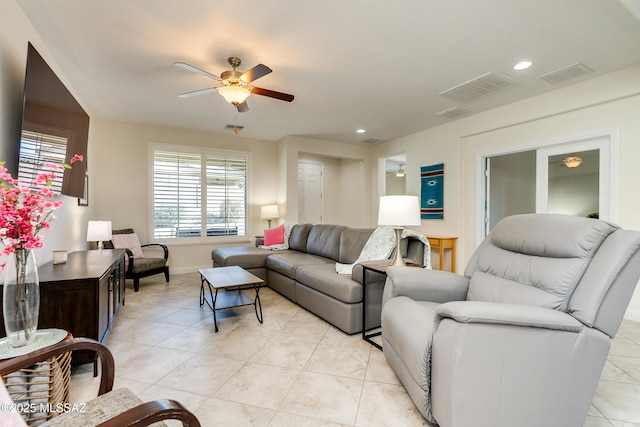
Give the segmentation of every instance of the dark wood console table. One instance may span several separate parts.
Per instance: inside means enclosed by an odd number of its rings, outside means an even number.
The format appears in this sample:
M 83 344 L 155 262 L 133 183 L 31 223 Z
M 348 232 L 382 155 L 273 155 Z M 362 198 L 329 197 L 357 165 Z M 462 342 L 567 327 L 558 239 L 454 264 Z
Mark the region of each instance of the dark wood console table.
M 117 311 L 124 302 L 125 288 L 125 251 L 121 249 L 101 250 L 80 251 L 69 253 L 67 263 L 55 265 L 51 262 L 38 267 L 40 286 L 40 308 L 38 329 L 55 328 L 67 330 L 75 337 L 88 337 L 104 343 L 113 325 Z M 77 364 L 95 362 L 95 354 L 88 352 L 74 352 L 72 361 Z M 4 321 L 0 315 L 1 336 L 5 336 Z M 2 293 L 0 284 L 0 297 Z

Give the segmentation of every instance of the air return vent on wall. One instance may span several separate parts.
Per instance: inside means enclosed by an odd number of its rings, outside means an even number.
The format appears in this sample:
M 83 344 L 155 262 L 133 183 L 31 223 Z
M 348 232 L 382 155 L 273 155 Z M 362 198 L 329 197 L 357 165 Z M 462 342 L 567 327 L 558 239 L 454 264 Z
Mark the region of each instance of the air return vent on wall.
M 487 95 L 504 88 L 518 84 L 518 82 L 500 74 L 492 72 L 489 72 L 466 82 L 446 90 L 439 93 L 439 95 L 445 97 L 461 102 L 469 102 L 479 97 Z
M 437 116 L 445 118 L 454 118 L 467 114 L 471 112 L 471 110 L 456 106 L 455 106 L 439 112 L 434 114 Z
M 540 76 L 540 78 L 550 83 L 554 84 L 558 84 L 570 79 L 578 77 L 585 74 L 593 72 L 593 70 L 581 62 L 577 62 L 577 63 L 564 67 L 546 74 Z

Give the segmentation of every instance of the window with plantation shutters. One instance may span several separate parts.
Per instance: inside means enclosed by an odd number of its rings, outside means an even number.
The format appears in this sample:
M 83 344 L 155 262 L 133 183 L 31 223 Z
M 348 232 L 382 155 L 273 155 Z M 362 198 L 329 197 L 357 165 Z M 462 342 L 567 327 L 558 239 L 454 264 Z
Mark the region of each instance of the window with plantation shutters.
M 154 146 L 153 151 L 153 234 L 155 239 L 164 240 L 173 238 L 180 239 L 227 236 L 243 236 L 247 234 L 247 210 L 248 154 L 240 152 L 224 152 L 186 147 L 179 149 Z
M 54 135 L 42 132 L 26 130 L 22 130 L 19 158 L 18 178 L 25 187 L 32 187 L 38 175 L 44 172 L 52 172 L 44 168 L 45 163 L 52 163 L 60 165 L 65 163 L 66 149 L 68 141 L 68 137 Z M 63 175 L 63 171 L 54 171 L 56 178 L 51 181 L 50 189 L 56 194 L 60 194 L 62 189 Z

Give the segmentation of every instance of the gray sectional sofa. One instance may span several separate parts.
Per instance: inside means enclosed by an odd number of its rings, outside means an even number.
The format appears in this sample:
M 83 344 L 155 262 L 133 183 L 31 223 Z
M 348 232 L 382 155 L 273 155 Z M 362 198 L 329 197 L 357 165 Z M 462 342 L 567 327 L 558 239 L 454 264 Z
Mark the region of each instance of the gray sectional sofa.
M 289 299 L 322 318 L 348 334 L 362 332 L 363 269 L 361 265 L 355 265 L 352 274 L 337 274 L 335 266 L 336 262 L 349 265 L 356 261 L 374 229 L 354 229 L 339 225 L 313 224 L 297 224 L 292 227 L 288 243 L 289 249 L 276 251 L 257 247 L 243 246 L 232 246 L 219 248 L 212 250 L 213 267 L 238 265 L 264 280 L 267 285 Z M 380 322 L 381 306 L 385 275 L 367 271 L 367 328 L 378 326 Z M 402 256 L 414 263 L 423 264 L 424 244 L 417 239 L 403 239 L 401 246 Z

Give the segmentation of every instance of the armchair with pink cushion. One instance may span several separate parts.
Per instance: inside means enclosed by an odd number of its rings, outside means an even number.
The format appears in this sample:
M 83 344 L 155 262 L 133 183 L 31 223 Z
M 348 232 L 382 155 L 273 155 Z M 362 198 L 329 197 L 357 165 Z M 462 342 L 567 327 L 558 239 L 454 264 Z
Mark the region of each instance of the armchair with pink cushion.
M 146 277 L 157 274 L 164 273 L 166 282 L 169 282 L 169 267 L 167 263 L 169 254 L 168 247 L 162 243 L 141 244 L 137 235 L 132 228 L 112 230 L 112 240 L 104 242 L 104 249 L 125 249 L 127 254 L 126 269 L 126 279 L 133 279 L 135 292 L 138 292 L 139 288 L 140 279 Z M 148 248 L 147 253 L 145 253 L 143 248 Z

